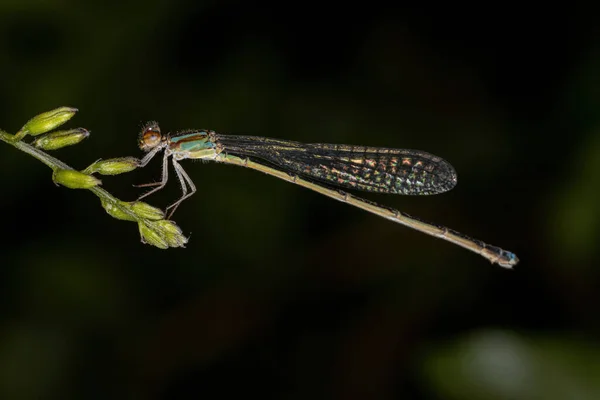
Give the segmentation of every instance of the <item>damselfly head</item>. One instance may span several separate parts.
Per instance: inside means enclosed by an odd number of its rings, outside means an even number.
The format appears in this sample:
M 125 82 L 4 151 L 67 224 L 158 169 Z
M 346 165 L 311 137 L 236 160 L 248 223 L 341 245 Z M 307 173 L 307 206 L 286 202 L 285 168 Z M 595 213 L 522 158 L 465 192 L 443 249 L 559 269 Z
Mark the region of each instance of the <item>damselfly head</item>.
M 139 140 L 139 146 L 141 150 L 147 152 L 154 148 L 162 143 L 163 139 L 159 125 L 156 121 L 150 121 L 145 124 L 140 133 Z

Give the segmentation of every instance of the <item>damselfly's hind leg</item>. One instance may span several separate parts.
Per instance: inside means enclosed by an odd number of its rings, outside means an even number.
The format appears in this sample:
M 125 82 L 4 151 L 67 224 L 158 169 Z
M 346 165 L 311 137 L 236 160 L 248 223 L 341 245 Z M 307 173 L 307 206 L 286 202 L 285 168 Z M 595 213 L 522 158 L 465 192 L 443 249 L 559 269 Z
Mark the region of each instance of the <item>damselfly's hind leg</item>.
M 160 182 L 154 182 L 143 184 L 135 184 L 132 186 L 139 188 L 146 187 L 150 187 L 162 185 L 162 181 L 158 181 Z
M 163 158 L 162 177 L 161 182 L 146 183 L 148 184 L 133 185 L 136 187 L 151 187 L 156 186 L 155 188 L 143 194 L 137 199 L 138 201 L 164 188 L 168 180 L 168 155 L 166 152 Z
M 179 205 L 186 199 L 193 195 L 197 191 L 196 187 L 190 178 L 185 171 L 177 161 L 173 158 L 172 163 L 182 188 L 182 197 L 174 203 L 168 206 L 165 211 L 171 210 L 166 219 L 170 219 Z M 189 193 L 188 190 L 188 185 L 189 187 Z
M 134 184 L 133 186 L 137 188 L 150 187 L 158 186 L 162 185 L 164 186 L 162 181 L 158 181 L 160 182 L 154 182 L 143 184 Z M 144 197 L 148 195 L 153 192 L 149 192 L 143 195 Z

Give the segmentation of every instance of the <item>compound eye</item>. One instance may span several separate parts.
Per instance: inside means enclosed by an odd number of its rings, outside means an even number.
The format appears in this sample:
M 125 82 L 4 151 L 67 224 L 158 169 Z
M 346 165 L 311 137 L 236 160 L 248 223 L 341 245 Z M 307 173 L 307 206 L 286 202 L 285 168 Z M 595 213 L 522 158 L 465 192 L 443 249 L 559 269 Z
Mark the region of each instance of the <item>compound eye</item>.
M 144 151 L 148 151 L 157 146 L 162 142 L 162 136 L 158 122 L 152 121 L 146 124 L 143 128 L 140 134 L 139 145 L 140 149 Z

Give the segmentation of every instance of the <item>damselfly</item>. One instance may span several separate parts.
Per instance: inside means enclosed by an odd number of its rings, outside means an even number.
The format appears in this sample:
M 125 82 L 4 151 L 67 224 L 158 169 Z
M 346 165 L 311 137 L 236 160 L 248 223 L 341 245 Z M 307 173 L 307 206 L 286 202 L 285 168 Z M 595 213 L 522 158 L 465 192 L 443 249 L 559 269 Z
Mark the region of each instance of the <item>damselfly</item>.
M 147 153 L 140 162 L 140 167 L 144 167 L 155 155 L 164 150 L 161 181 L 137 186 L 157 186 L 139 198 L 143 198 L 163 188 L 168 180 L 168 161 L 170 157 L 183 191 L 181 198 L 166 208 L 170 218 L 180 204 L 196 192 L 196 186 L 178 162 L 184 159 L 203 159 L 251 168 L 307 188 L 430 235 L 443 239 L 472 251 L 503 267 L 510 268 L 519 262 L 515 254 L 472 238 L 446 227 L 428 222 L 399 211 L 333 188 L 326 185 L 372 192 L 411 195 L 431 195 L 445 192 L 453 188 L 457 182 L 456 172 L 450 164 L 441 158 L 422 151 L 373 147 L 329 144 L 306 144 L 292 141 L 248 136 L 222 135 L 210 130 L 187 131 L 163 135 L 157 122 L 148 122 L 142 130 L 139 141 L 140 148 Z

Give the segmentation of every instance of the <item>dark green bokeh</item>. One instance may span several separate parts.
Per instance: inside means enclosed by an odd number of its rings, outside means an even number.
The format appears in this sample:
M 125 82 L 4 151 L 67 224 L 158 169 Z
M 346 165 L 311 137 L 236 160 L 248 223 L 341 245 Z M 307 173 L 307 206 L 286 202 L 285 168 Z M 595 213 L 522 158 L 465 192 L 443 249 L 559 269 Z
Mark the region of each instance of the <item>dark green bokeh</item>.
M 163 2 L 124 1 L 113 7 L 104 2 L 12 1 L 0 3 L 0 127 L 13 133 L 35 114 L 65 105 L 81 110 L 67 127 L 83 126 L 92 136 L 81 144 L 52 153 L 75 168 L 83 168 L 99 158 L 142 155 L 136 146 L 137 132 L 145 120 L 158 119 L 164 131 L 194 128 L 305 141 L 413 148 L 429 151 L 450 161 L 459 173 L 459 185 L 447 194 L 425 198 L 369 195 L 371 199 L 452 228 L 515 252 L 522 261 L 514 271 L 504 270 L 467 251 L 257 172 L 211 163 L 183 162 L 200 191 L 178 209 L 174 219 L 191 237 L 186 249 L 159 250 L 140 243 L 135 225 L 108 217 L 93 194 L 54 186 L 49 168 L 9 146 L 0 145 L 3 223 L 1 270 L 0 398 L 154 398 L 258 396 L 266 398 L 564 399 L 575 393 L 582 399 L 600 398 L 600 366 L 594 340 L 598 330 L 598 246 L 600 189 L 600 43 L 591 12 L 568 10 L 507 10 L 384 8 L 327 9 L 322 5 L 230 2 Z M 159 178 L 158 160 L 140 172 L 102 178 L 104 187 L 123 200 L 134 200 L 141 192 L 130 185 Z M 180 194 L 174 179 L 166 190 L 148 199 L 151 205 L 166 206 Z

